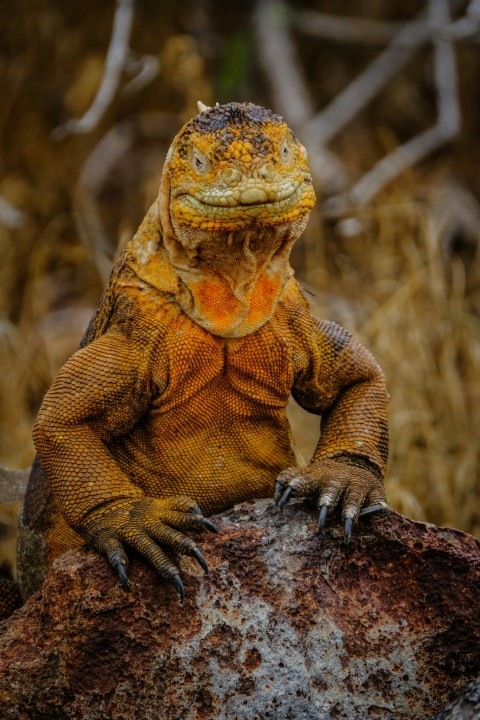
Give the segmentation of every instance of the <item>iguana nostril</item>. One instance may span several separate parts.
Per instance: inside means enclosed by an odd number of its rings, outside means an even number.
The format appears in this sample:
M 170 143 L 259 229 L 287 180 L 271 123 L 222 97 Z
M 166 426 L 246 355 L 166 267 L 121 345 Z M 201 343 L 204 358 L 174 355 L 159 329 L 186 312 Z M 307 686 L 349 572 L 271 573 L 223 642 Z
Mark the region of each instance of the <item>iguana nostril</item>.
M 275 169 L 272 163 L 268 162 L 260 167 L 258 170 L 259 177 L 265 180 L 273 180 L 275 173 Z
M 221 176 L 224 183 L 228 186 L 234 185 L 240 180 L 241 176 L 240 171 L 232 167 L 228 167 L 222 171 Z

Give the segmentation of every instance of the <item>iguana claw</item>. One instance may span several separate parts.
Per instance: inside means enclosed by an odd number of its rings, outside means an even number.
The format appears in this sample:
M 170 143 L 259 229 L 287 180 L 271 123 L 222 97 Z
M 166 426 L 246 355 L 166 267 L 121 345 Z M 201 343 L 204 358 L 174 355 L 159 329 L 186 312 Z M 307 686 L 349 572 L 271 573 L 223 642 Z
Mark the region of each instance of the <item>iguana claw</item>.
M 352 517 L 348 517 L 345 519 L 344 532 L 344 540 L 345 544 L 348 544 L 350 540 L 351 536 L 353 521 Z
M 312 461 L 309 465 L 303 468 L 289 468 L 280 473 L 275 483 L 275 502 L 280 508 L 286 505 L 292 497 L 299 498 L 304 497 L 314 499 L 318 507 L 317 533 L 323 533 L 328 518 L 338 506 L 342 511 L 344 522 L 344 543 L 350 542 L 354 525 L 359 517 L 380 511 L 388 511 L 388 507 L 384 499 L 383 477 L 373 468 L 367 467 L 358 460 L 356 464 L 347 458 L 343 459 L 324 458 Z M 365 502 L 372 504 L 361 509 Z
M 180 603 L 183 604 L 185 596 L 185 592 L 184 588 L 183 583 L 179 575 L 176 575 L 172 577 L 172 581 L 175 586 L 176 589 L 179 597 Z
M 210 531 L 214 533 L 218 533 L 219 532 L 217 527 L 211 521 L 206 518 L 202 518 L 202 523 L 205 528 Z
M 130 583 L 127 574 L 125 564 L 122 559 L 118 558 L 113 560 L 112 563 L 119 576 L 120 582 L 123 588 L 123 589 L 127 591 L 131 589 Z
M 206 574 L 209 572 L 207 564 L 201 552 L 198 548 L 194 548 L 193 552 L 193 556 L 195 557 L 199 564 Z
M 288 486 L 285 490 L 278 503 L 278 506 L 281 508 L 285 506 L 289 501 L 293 493 L 293 490 L 291 486 Z
M 388 504 L 384 503 L 378 503 L 367 507 L 365 507 L 359 511 L 359 516 L 362 516 L 381 511 L 389 512 Z
M 277 506 L 279 502 L 282 494 L 283 489 L 283 485 L 280 481 L 276 481 L 274 493 L 274 501 Z
M 318 521 L 316 530 L 318 531 L 316 532 L 323 532 L 325 525 L 328 512 L 328 505 L 325 504 L 321 506 Z

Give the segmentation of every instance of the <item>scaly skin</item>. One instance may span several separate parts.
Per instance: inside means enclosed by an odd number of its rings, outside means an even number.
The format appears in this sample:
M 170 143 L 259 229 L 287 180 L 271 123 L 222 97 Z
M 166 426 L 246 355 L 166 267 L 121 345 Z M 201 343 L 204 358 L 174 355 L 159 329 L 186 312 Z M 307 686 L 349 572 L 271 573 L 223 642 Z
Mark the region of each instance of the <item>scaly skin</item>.
M 259 107 L 234 103 L 205 110 L 186 124 L 174 140 L 166 160 L 159 196 L 113 271 L 111 279 L 79 351 L 68 360 L 45 397 L 33 433 L 39 460 L 32 473 L 22 518 L 21 575 L 27 578 L 32 544 L 43 554 L 42 569 L 64 550 L 86 542 L 106 555 L 126 585 L 127 547 L 134 547 L 183 593 L 178 567 L 165 550 L 192 555 L 204 566 L 199 549 L 183 531 L 213 526 L 200 513 L 213 514 L 249 499 L 272 496 L 276 479 L 276 500 L 282 505 L 292 496 L 313 496 L 318 504 L 322 528 L 327 511 L 340 503 L 348 534 L 362 507 L 385 503 L 383 480 L 387 456 L 386 390 L 382 372 L 370 354 L 340 326 L 312 317 L 287 260 L 293 243 L 303 231 L 315 200 L 305 151 L 279 116 Z M 305 468 L 297 464 L 285 411 L 290 394 L 308 411 L 322 416 L 322 433 L 312 459 Z M 37 586 L 42 573 L 26 588 L 25 595 Z

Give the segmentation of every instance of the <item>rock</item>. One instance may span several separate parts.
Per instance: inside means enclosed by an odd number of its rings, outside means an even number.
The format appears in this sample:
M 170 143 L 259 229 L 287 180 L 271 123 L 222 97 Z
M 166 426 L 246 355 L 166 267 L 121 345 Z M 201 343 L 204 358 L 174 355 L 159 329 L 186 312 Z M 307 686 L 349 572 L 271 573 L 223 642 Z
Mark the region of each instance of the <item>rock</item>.
M 480 677 L 477 681 L 470 684 L 462 695 L 436 716 L 434 720 L 478 720 L 480 717 Z
M 268 500 L 239 506 L 217 518 L 220 535 L 202 534 L 200 541 L 211 570 L 206 577 L 191 558 L 181 560 L 187 596 L 182 608 L 172 587 L 164 584 L 140 558 L 131 560 L 132 592 L 123 591 L 103 559 L 91 551 L 73 551 L 56 560 L 41 590 L 3 624 L 0 647 L 0 717 L 18 720 L 62 719 L 103 720 L 254 720 L 331 720 L 379 718 L 386 720 L 420 720 L 432 717 L 465 689 L 480 671 L 480 550 L 476 539 L 462 532 L 413 522 L 393 512 L 386 520 L 362 519 L 349 546 L 343 545 L 340 526 L 332 523 L 323 537 L 314 534 L 315 515 L 301 503 L 293 503 L 280 513 Z

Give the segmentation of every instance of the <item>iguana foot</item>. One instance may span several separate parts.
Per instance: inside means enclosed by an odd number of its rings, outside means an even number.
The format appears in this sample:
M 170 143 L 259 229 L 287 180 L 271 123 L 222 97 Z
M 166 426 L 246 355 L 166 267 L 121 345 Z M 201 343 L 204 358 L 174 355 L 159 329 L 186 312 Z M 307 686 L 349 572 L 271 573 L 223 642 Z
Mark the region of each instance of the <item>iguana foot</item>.
M 200 509 L 193 500 L 185 496 L 174 496 L 163 499 L 146 497 L 139 499 L 120 499 L 101 506 L 90 512 L 80 528 L 76 528 L 92 547 L 107 557 L 108 562 L 117 573 L 124 588 L 128 590 L 129 584 L 127 572 L 128 560 L 124 545 L 133 548 L 149 561 L 163 578 L 173 583 L 182 602 L 184 597 L 184 588 L 178 567 L 167 555 L 165 550 L 171 550 L 177 553 L 194 557 L 205 572 L 209 572 L 206 562 L 195 542 L 180 531 L 206 529 L 212 532 L 218 532 L 213 523 L 203 516 Z
M 279 507 L 285 506 L 292 497 L 315 497 L 319 513 L 317 527 L 317 531 L 322 532 L 325 526 L 328 513 L 341 504 L 345 543 L 349 542 L 354 524 L 360 516 L 375 512 L 388 510 L 382 478 L 373 471 L 360 464 L 343 458 L 333 459 L 327 458 L 313 462 L 304 468 L 288 468 L 279 475 L 276 482 L 274 500 Z

